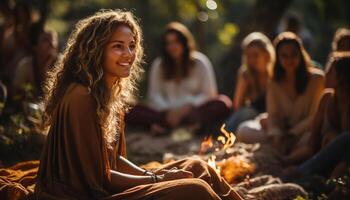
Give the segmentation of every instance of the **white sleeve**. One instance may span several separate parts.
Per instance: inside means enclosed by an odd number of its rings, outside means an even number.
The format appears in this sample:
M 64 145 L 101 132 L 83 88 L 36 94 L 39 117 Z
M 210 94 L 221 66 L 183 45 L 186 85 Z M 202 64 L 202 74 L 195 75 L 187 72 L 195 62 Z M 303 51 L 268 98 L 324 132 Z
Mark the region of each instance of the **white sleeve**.
M 218 95 L 217 86 L 216 80 L 212 64 L 211 63 L 207 57 L 203 54 L 197 52 L 197 57 L 196 64 L 197 64 L 201 66 L 198 66 L 200 70 L 200 74 L 199 75 L 202 82 L 201 83 L 201 90 L 199 94 L 195 97 L 193 101 L 195 105 L 199 105 L 210 99 L 215 97 Z
M 34 84 L 34 77 L 33 70 L 32 59 L 27 57 L 25 58 L 24 58 L 20 61 L 19 62 L 16 68 L 16 70 L 13 79 L 13 84 L 14 88 L 19 89 L 25 84 Z M 33 86 L 34 88 L 34 85 Z
M 162 93 L 162 88 L 163 82 L 161 66 L 161 59 L 157 58 L 152 64 L 149 77 L 148 90 L 148 99 L 151 106 L 158 110 L 163 110 L 169 107 L 169 104 Z

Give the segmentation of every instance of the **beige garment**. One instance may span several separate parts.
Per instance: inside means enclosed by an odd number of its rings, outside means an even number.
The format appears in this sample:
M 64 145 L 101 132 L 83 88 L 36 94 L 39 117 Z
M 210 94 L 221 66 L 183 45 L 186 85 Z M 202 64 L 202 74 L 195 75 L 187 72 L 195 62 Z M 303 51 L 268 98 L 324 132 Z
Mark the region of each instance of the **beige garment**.
M 155 172 L 165 169 L 171 169 L 175 167 L 193 172 L 194 178 L 186 179 L 182 179 L 151 184 L 134 187 L 108 198 L 108 199 L 115 200 L 147 199 L 162 200 L 194 199 L 213 200 L 237 200 L 242 199 L 238 193 L 212 168 L 208 164 L 202 160 L 189 158 L 180 160 L 166 164 L 159 168 Z
M 31 56 L 26 56 L 21 59 L 16 66 L 12 84 L 14 90 L 18 91 L 26 84 L 30 84 L 34 87 L 36 86 L 35 81 L 33 65 L 33 57 Z
M 88 92 L 87 88 L 79 84 L 73 83 L 67 90 L 64 96 L 55 111 L 50 129 L 40 162 L 35 192 L 38 199 L 99 199 L 116 200 L 121 199 L 125 200 L 140 199 L 188 199 L 217 200 L 221 199 L 234 200 L 240 199 L 239 195 L 229 186 L 225 180 L 216 174 L 215 170 L 208 166 L 206 162 L 198 160 L 188 159 L 178 161 L 167 164 L 161 168 L 168 169 L 175 167 L 193 172 L 195 178 L 177 180 L 137 186 L 121 192 L 117 194 L 113 194 L 110 182 L 110 169 L 118 171 L 116 163 L 116 159 L 118 155 L 125 156 L 125 145 L 124 134 L 121 133 L 119 143 L 115 144 L 113 150 L 107 150 L 98 122 L 96 112 L 96 108 L 93 97 Z M 119 188 L 113 188 L 114 192 Z
M 267 124 L 268 130 L 266 131 L 263 129 L 260 123 L 260 116 L 253 120 L 249 120 L 242 123 L 237 130 L 237 137 L 240 142 L 250 143 L 265 142 L 268 138 L 268 136 L 277 136 L 275 135 L 283 136 L 287 141 L 287 138 L 291 139 L 286 146 L 291 146 L 291 143 L 296 143 L 301 144 L 307 141 L 310 135 L 311 128 L 311 124 L 318 106 L 320 97 L 324 88 L 324 74 L 319 70 L 312 68 L 310 71 L 310 78 L 307 86 L 303 94 L 298 95 L 295 100 L 291 100 L 283 89 L 279 84 L 272 80 L 269 81 L 267 89 L 267 114 L 268 112 Z M 294 135 L 287 135 L 292 134 Z
M 269 81 L 267 93 L 267 101 L 268 123 L 268 135 L 279 135 L 289 133 L 291 133 L 297 136 L 303 135 L 305 133 L 310 131 L 311 127 L 311 122 L 317 109 L 320 97 L 324 88 L 324 76 L 322 72 L 314 68 L 310 68 L 310 75 L 309 80 L 307 86 L 305 90 L 302 94 L 298 95 L 295 100 L 290 99 L 282 87 L 277 83 L 273 80 Z
M 107 149 L 102 136 L 97 117 L 95 102 L 87 88 L 80 84 L 72 83 L 68 88 L 55 110 L 51 125 L 43 151 L 41 156 L 39 169 L 37 177 L 36 192 L 38 199 L 77 199 L 100 198 L 104 197 L 108 195 L 108 190 L 110 163 L 115 163 L 114 160 L 108 161 Z

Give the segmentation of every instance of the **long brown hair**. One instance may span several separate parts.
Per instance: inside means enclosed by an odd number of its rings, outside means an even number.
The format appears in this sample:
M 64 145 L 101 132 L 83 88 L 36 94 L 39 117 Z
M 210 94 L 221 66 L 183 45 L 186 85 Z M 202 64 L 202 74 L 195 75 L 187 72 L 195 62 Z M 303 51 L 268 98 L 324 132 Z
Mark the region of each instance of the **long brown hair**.
M 336 77 L 337 83 L 335 88 L 340 91 L 350 100 L 350 52 L 336 52 L 332 54 L 332 64 L 335 68 L 336 73 Z
M 136 88 L 136 83 L 139 78 L 142 71 L 140 65 L 143 57 L 142 38 L 142 34 L 139 26 L 133 14 L 129 12 L 118 10 L 103 10 L 78 22 L 70 36 L 65 49 L 61 58 L 49 72 L 44 88 L 45 94 L 44 98 L 45 110 L 45 126 L 50 127 L 55 109 L 60 102 L 69 85 L 74 82 L 81 84 L 87 87 L 96 102 L 97 108 L 97 113 L 102 132 L 108 146 L 117 139 L 119 128 L 121 121 L 120 117 L 128 108 L 128 101 L 132 98 Z M 108 89 L 103 78 L 103 69 L 104 49 L 115 29 L 122 25 L 128 26 L 133 32 L 136 45 L 136 57 L 131 69 L 129 77 L 118 80 L 112 89 Z
M 168 34 L 173 33 L 177 36 L 178 41 L 181 43 L 184 48 L 184 51 L 182 57 L 182 63 L 180 73 L 180 77 L 186 77 L 189 73 L 191 67 L 194 63 L 194 60 L 191 55 L 195 49 L 195 42 L 193 37 L 187 27 L 182 24 L 178 22 L 172 22 L 167 25 L 164 33 L 162 37 L 161 50 L 161 55 L 162 61 L 161 65 L 164 73 L 163 76 L 164 79 L 169 80 L 174 79 L 175 72 L 176 68 L 174 59 L 171 57 L 166 48 L 166 43 L 165 38 Z
M 306 51 L 304 47 L 300 38 L 295 34 L 291 32 L 283 32 L 276 37 L 274 41 L 275 50 L 276 54 L 276 60 L 273 71 L 273 78 L 276 82 L 280 82 L 285 79 L 286 73 L 280 62 L 279 55 L 280 48 L 284 45 L 289 44 L 293 45 L 299 52 L 300 57 L 300 61 L 299 65 L 296 70 L 295 76 L 296 76 L 295 88 L 298 94 L 302 94 L 305 90 L 307 86 L 309 79 L 309 75 L 310 73 L 308 69 L 312 66 L 310 57 Z
M 333 109 L 329 112 L 335 112 L 335 118 L 340 117 L 340 120 L 334 121 L 334 125 L 335 124 L 339 131 L 347 130 L 347 128 L 350 128 L 349 122 L 350 118 L 350 52 L 334 52 L 331 57 L 331 64 L 333 68 L 334 66 L 335 71 L 335 75 L 336 83 L 334 88 L 335 90 L 335 97 L 338 104 L 336 109 Z

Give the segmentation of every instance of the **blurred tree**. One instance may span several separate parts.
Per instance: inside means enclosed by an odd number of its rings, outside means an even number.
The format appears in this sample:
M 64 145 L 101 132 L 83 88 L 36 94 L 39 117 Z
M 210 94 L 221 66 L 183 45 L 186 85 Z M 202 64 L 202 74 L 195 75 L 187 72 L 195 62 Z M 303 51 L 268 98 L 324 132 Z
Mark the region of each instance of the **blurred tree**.
M 328 54 L 331 40 L 335 29 L 341 26 L 349 26 L 350 19 L 348 10 L 350 1 L 342 0 L 311 0 L 307 1 L 301 0 L 286 0 L 282 1 L 266 0 L 176 0 L 167 1 L 161 0 L 73 0 L 32 0 L 37 6 L 49 25 L 59 32 L 61 48 L 62 48 L 76 21 L 101 9 L 118 9 L 132 10 L 139 19 L 144 33 L 145 59 L 146 63 L 144 66 L 147 72 L 152 61 L 159 53 L 160 36 L 163 32 L 165 25 L 171 21 L 180 21 L 190 28 L 196 39 L 198 49 L 207 54 L 213 63 L 217 78 L 220 91 L 232 96 L 236 75 L 236 71 L 240 64 L 241 55 L 240 44 L 243 38 L 252 31 L 260 31 L 272 38 L 281 19 L 287 12 L 296 12 L 303 15 L 304 23 L 313 33 L 315 45 L 311 54 L 315 60 L 324 63 Z M 141 98 L 145 97 L 146 79 L 141 85 Z
M 220 63 L 220 65 L 228 67 L 223 68 L 221 72 L 220 79 L 221 90 L 228 95 L 232 95 L 232 91 L 234 90 L 234 84 L 236 77 L 236 72 L 240 65 L 241 55 L 241 48 L 240 44 L 244 37 L 250 33 L 254 31 L 258 31 L 262 32 L 271 38 L 272 37 L 281 18 L 288 7 L 293 0 L 276 1 L 272 0 L 257 0 L 249 10 L 246 16 L 241 22 L 237 23 L 241 30 L 235 38 L 229 51 L 225 53 Z

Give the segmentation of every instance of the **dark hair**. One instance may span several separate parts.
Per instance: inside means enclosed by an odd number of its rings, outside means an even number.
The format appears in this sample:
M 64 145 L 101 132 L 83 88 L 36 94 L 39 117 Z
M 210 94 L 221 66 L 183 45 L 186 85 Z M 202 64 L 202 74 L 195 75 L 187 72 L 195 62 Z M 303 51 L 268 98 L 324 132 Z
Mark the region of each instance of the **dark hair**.
M 280 48 L 284 45 L 290 44 L 294 46 L 299 51 L 300 57 L 300 61 L 299 65 L 296 70 L 295 88 L 298 94 L 302 94 L 305 90 L 307 86 L 309 78 L 309 73 L 308 68 L 312 66 L 310 58 L 305 49 L 302 43 L 300 38 L 298 36 L 291 32 L 284 32 L 280 34 L 275 38 L 274 43 L 276 54 L 276 61 L 273 70 L 273 78 L 276 82 L 280 82 L 285 78 L 286 74 L 285 70 L 284 69 L 281 65 L 279 54 Z
M 337 87 L 341 88 L 344 91 L 348 91 L 346 92 L 350 93 L 350 52 L 344 53 L 339 53 L 341 52 L 332 55 L 332 64 L 335 68 L 336 73 Z
M 30 34 L 29 32 L 30 42 L 32 46 L 34 45 L 37 45 L 41 34 L 45 32 L 44 29 L 43 25 L 40 23 L 35 23 L 31 25 Z
M 164 33 L 162 37 L 161 50 L 161 55 L 162 61 L 161 65 L 164 73 L 163 74 L 163 78 L 167 80 L 173 79 L 175 74 L 175 70 L 176 68 L 174 59 L 173 59 L 167 51 L 165 38 L 168 34 L 172 34 L 172 33 L 176 35 L 178 40 L 182 45 L 184 47 L 184 51 L 182 57 L 182 62 L 181 69 L 180 73 L 181 77 L 186 77 L 189 73 L 190 69 L 193 65 L 194 64 L 194 60 L 191 55 L 192 53 L 195 49 L 195 42 L 192 35 L 188 29 L 182 24 L 178 22 L 172 22 L 167 25 Z
M 332 43 L 332 50 L 334 51 L 338 51 L 340 50 L 345 51 L 349 51 L 350 49 L 339 49 L 339 45 L 343 42 L 347 40 L 349 41 L 350 39 L 350 29 L 344 28 L 340 28 L 335 32 L 334 37 Z
M 17 25 L 19 24 L 21 19 L 25 19 L 24 18 L 30 22 L 31 22 L 31 18 L 32 12 L 30 5 L 31 4 L 26 1 L 19 1 L 21 2 L 17 2 L 14 8 L 14 16 L 15 24 Z M 25 25 L 29 25 L 31 24 L 27 24 Z
M 300 30 L 302 24 L 301 21 L 300 17 L 294 14 L 290 14 L 286 17 L 285 21 L 286 25 L 286 31 L 291 31 L 296 32 Z

